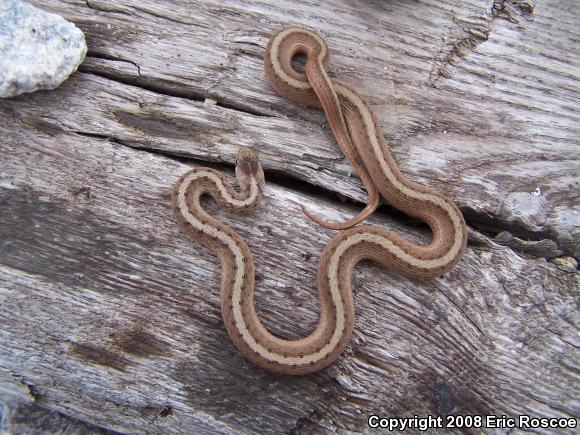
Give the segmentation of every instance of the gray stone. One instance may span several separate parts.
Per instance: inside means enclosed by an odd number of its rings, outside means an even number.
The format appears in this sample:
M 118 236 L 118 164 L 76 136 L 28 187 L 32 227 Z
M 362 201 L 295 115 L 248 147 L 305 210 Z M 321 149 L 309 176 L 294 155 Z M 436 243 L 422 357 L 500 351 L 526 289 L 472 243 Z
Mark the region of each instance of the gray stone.
M 60 16 L 43 11 L 20 0 L 0 0 L 0 97 L 9 97 L 42 89 L 55 89 L 75 71 L 85 58 L 87 48 L 84 35 L 80 29 Z

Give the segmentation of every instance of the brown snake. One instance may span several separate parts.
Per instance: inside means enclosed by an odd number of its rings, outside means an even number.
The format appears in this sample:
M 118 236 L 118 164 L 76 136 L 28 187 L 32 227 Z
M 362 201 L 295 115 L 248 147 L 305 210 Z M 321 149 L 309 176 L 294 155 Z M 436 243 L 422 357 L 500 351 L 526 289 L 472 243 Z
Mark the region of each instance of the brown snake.
M 241 190 L 237 193 L 220 172 L 207 168 L 196 168 L 183 175 L 176 183 L 172 191 L 173 212 L 178 223 L 188 234 L 218 255 L 222 265 L 220 303 L 225 326 L 236 347 L 251 361 L 271 371 L 288 374 L 304 374 L 318 370 L 332 363 L 343 351 L 351 336 L 354 320 L 354 314 L 351 278 L 354 267 L 363 259 L 372 260 L 407 276 L 424 278 L 440 276 L 457 264 L 465 249 L 467 234 L 463 217 L 455 205 L 446 197 L 427 187 L 411 181 L 401 173 L 390 154 L 375 116 L 367 103 L 347 85 L 328 78 L 324 69 L 328 59 L 328 50 L 324 41 L 314 32 L 301 28 L 287 28 L 275 35 L 270 41 L 266 50 L 265 63 L 266 78 L 277 92 L 292 101 L 311 106 L 322 106 L 335 136 L 345 155 L 358 172 L 369 193 L 369 204 L 361 213 L 345 223 L 330 226 L 345 228 L 330 241 L 321 256 L 318 271 L 320 318 L 316 329 L 304 339 L 289 340 L 276 337 L 265 328 L 256 314 L 253 297 L 254 283 L 254 264 L 248 246 L 235 231 L 207 214 L 201 206 L 201 197 L 207 193 L 222 207 L 235 212 L 244 211 L 256 205 L 264 188 L 264 173 L 253 150 L 242 148 L 239 152 L 235 170 Z M 432 239 L 428 245 L 418 245 L 404 239 L 392 231 L 370 225 L 351 227 L 376 209 L 377 192 L 388 202 L 405 213 L 426 222 L 432 230 Z M 307 56 L 304 75 L 295 71 L 291 64 L 292 57 L 300 53 Z

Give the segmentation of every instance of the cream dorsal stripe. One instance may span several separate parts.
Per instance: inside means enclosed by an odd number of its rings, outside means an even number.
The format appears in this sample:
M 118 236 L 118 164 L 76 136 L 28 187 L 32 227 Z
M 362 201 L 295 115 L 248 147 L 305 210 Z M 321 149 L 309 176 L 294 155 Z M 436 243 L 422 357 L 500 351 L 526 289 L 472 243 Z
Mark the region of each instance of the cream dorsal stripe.
M 429 245 L 417 245 L 388 230 L 369 225 L 352 227 L 374 210 L 372 205 L 347 222 L 336 226 L 349 228 L 341 232 L 330 241 L 321 256 L 318 271 L 318 286 L 320 309 L 320 320 L 315 330 L 307 337 L 297 340 L 287 340 L 274 336 L 262 324 L 255 311 L 253 296 L 254 284 L 254 263 L 247 245 L 236 232 L 207 214 L 201 206 L 201 196 L 210 195 L 222 207 L 234 212 L 242 212 L 255 207 L 261 198 L 264 186 L 264 175 L 256 154 L 246 147 L 239 150 L 235 172 L 241 189 L 237 192 L 220 172 L 207 168 L 196 168 L 183 175 L 176 183 L 172 191 L 173 212 L 178 223 L 189 235 L 212 250 L 220 257 L 222 268 L 220 299 L 223 320 L 230 337 L 242 354 L 255 363 L 271 371 L 288 374 L 304 374 L 318 370 L 332 363 L 342 352 L 350 339 L 354 322 L 354 312 L 351 283 L 352 271 L 359 261 L 367 258 L 408 276 L 429 278 L 442 275 L 457 263 L 466 248 L 466 227 L 461 213 L 449 199 L 429 188 L 411 181 L 401 174 L 388 150 L 374 114 L 364 99 L 347 85 L 328 78 L 323 67 L 328 60 L 328 50 L 323 40 L 313 32 L 299 28 L 288 28 L 271 38 L 266 51 L 265 67 L 267 79 L 280 94 L 293 101 L 323 108 L 328 117 L 334 118 L 333 131 L 348 149 L 345 154 L 356 161 L 372 181 L 371 191 L 379 192 L 384 199 L 407 213 L 426 221 L 432 230 L 433 236 Z M 307 54 L 306 75 L 292 70 L 291 60 L 298 53 Z

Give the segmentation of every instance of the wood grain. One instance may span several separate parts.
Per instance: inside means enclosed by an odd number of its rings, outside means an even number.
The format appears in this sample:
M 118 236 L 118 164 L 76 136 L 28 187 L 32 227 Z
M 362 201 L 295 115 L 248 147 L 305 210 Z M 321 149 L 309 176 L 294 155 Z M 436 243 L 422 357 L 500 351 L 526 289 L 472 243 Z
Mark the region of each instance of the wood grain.
M 164 150 L 174 154 L 231 163 L 238 143 L 252 141 L 266 153 L 265 167 L 363 202 L 365 197 L 358 179 L 352 176 L 328 131 L 320 128 L 326 122 L 320 113 L 293 106 L 274 94 L 263 79 L 263 53 L 269 36 L 286 25 L 310 26 L 327 38 L 331 51 L 330 75 L 356 84 L 357 90 L 368 97 L 384 128 L 385 137 L 403 171 L 423 183 L 429 183 L 456 201 L 475 226 L 491 233 L 509 229 L 528 240 L 552 239 L 568 254 L 580 259 L 580 200 L 578 189 L 580 123 L 578 118 L 580 49 L 572 42 L 579 38 L 578 12 L 573 1 L 538 1 L 533 10 L 504 1 L 487 1 L 363 2 L 354 6 L 339 0 L 325 2 L 325 12 L 319 11 L 318 2 L 302 0 L 281 6 L 277 1 L 132 2 L 66 2 L 52 0 L 41 4 L 77 23 L 87 35 L 89 57 L 81 69 L 143 88 L 196 100 L 215 99 L 219 105 L 249 112 L 223 115 L 234 130 L 225 135 L 222 123 L 215 124 L 215 112 L 200 109 L 192 116 L 210 119 L 200 147 L 191 147 L 192 137 L 182 128 L 169 135 L 164 128 L 140 131 L 142 116 L 170 126 L 173 109 L 184 116 L 180 103 L 168 98 L 162 115 L 137 112 L 137 118 L 117 120 L 109 95 L 91 95 L 95 108 L 78 101 L 88 119 L 105 117 L 100 123 L 83 125 L 87 132 L 123 139 L 130 134 L 133 146 Z M 268 133 L 281 122 L 289 133 L 276 139 Z M 250 115 L 263 115 L 261 121 Z
M 449 1 L 327 2 L 322 10 L 316 2 L 255 2 L 49 1 L 41 5 L 77 23 L 86 32 L 90 55 L 82 70 L 59 88 L 0 102 L 0 395 L 11 400 L 25 401 L 118 432 L 211 433 L 368 431 L 367 415 L 491 414 L 580 417 L 578 397 L 578 272 L 557 267 L 542 256 L 578 255 L 578 27 L 578 12 L 573 2 L 538 1 L 533 14 L 515 2 Z M 471 228 L 469 249 L 457 268 L 439 280 L 413 281 L 368 263 L 358 268 L 354 277 L 356 320 L 354 338 L 337 364 L 321 373 L 294 379 L 271 375 L 245 361 L 233 348 L 219 318 L 219 263 L 209 252 L 180 233 L 170 214 L 169 188 L 190 166 L 214 164 L 229 172 L 238 146 L 256 146 L 270 181 L 265 202 L 251 217 L 230 216 L 208 207 L 246 239 L 258 264 L 256 298 L 258 312 L 272 332 L 291 338 L 308 334 L 318 319 L 314 281 L 319 253 L 334 233 L 310 224 L 297 208 L 300 202 L 329 220 L 343 220 L 361 207 L 338 201 L 333 192 L 361 202 L 366 195 L 337 150 L 320 113 L 292 105 L 278 97 L 263 82 L 262 57 L 267 38 L 284 25 L 307 25 L 320 31 L 332 47 L 330 75 L 353 83 L 371 100 L 398 163 L 406 174 L 447 194 L 459 204 Z M 369 222 L 398 230 L 415 241 L 427 241 L 425 229 L 385 207 Z M 492 238 L 503 230 L 511 232 L 514 248 L 498 245 Z M 208 97 L 219 104 L 203 104 Z
M 365 430 L 365 416 L 371 412 L 425 414 L 438 409 L 460 413 L 535 413 L 548 416 L 577 415 L 573 371 L 577 360 L 577 274 L 566 274 L 543 260 L 526 260 L 475 232 L 463 261 L 444 278 L 426 281 L 409 280 L 370 264 L 358 268 L 354 279 L 357 318 L 353 340 L 337 364 L 322 373 L 296 379 L 271 375 L 245 361 L 233 348 L 219 318 L 219 263 L 215 257 L 181 233 L 170 215 L 169 186 L 189 165 L 101 140 L 61 131 L 41 134 L 1 123 L 4 156 L 1 164 L 2 264 L 0 271 L 2 343 L 0 354 L 4 383 L 28 389 L 30 398 L 40 405 L 112 430 L 131 432 L 153 427 L 160 432 L 179 432 L 195 426 L 202 433 L 240 431 L 288 432 L 304 425 L 314 430 Z M 258 312 L 274 333 L 296 338 L 309 332 L 317 320 L 315 282 L 317 257 L 333 233 L 312 225 L 299 211 L 298 202 L 319 209 L 324 217 L 345 214 L 343 205 L 274 185 L 268 187 L 266 202 L 251 216 L 227 216 L 212 209 L 247 240 L 259 265 L 256 293 Z M 427 235 L 419 228 L 405 226 L 382 214 L 371 222 L 390 226 L 419 241 Z M 455 398 L 438 403 L 441 388 Z
M 34 404 L 21 403 L 10 401 L 4 404 L 0 403 L 0 429 L 2 433 L 9 434 L 41 435 L 49 433 L 52 435 L 114 435 L 116 432 L 104 430 L 65 416 L 54 411 L 49 411 Z

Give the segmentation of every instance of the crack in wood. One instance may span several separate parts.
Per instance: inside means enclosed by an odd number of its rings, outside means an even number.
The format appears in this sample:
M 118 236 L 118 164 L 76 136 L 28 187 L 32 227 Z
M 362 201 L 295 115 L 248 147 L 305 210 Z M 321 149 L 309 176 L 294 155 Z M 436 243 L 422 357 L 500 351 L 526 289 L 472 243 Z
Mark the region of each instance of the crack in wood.
M 113 13 L 117 13 L 126 15 L 130 15 L 130 13 L 126 11 L 121 9 L 117 9 L 108 2 L 104 2 L 92 0 L 85 0 L 85 4 L 89 9 L 100 12 Z
M 91 74 L 118 82 L 124 85 L 133 86 L 162 95 L 187 99 L 199 102 L 204 102 L 208 99 L 214 99 L 218 105 L 227 109 L 233 110 L 259 117 L 269 117 L 273 115 L 257 110 L 249 106 L 245 106 L 238 104 L 232 104 L 212 94 L 205 95 L 183 87 L 168 80 L 160 80 L 141 75 L 141 68 L 135 63 L 129 60 L 117 59 L 113 56 L 102 55 L 93 57 L 107 60 L 124 61 L 135 65 L 138 69 L 138 77 L 135 78 L 121 74 L 115 71 L 107 71 L 81 64 L 78 70 L 86 74 Z
M 113 61 L 124 62 L 129 63 L 136 67 L 137 71 L 137 74 L 140 79 L 141 75 L 141 69 L 139 65 L 135 62 L 131 60 L 125 59 L 121 57 L 115 56 L 89 49 L 87 53 L 87 57 L 91 57 L 93 58 Z
M 4 264 L 0 264 L 1 314 L 9 339 L 2 341 L 0 368 L 5 391 L 32 400 L 23 379 L 42 393 L 41 405 L 120 432 L 207 433 L 365 432 L 368 411 L 403 416 L 446 412 L 516 415 L 526 413 L 556 417 L 574 415 L 577 365 L 577 262 L 554 265 L 497 244 L 492 238 L 503 228 L 522 240 L 548 237 L 575 248 L 564 232 L 575 238 L 576 170 L 577 115 L 577 53 L 570 49 L 578 14 L 571 1 L 546 0 L 532 23 L 528 1 L 497 2 L 496 32 L 487 35 L 475 17 L 493 1 L 378 2 L 330 2 L 323 16 L 314 2 L 202 1 L 193 7 L 183 2 L 142 1 L 146 8 L 183 22 L 198 21 L 213 28 L 195 28 L 103 0 L 34 2 L 75 22 L 84 30 L 90 47 L 109 59 L 88 56 L 84 68 L 97 74 L 76 73 L 58 89 L 0 101 L 0 131 L 2 136 L 0 242 Z M 409 280 L 363 262 L 353 275 L 357 323 L 349 348 L 336 364 L 321 373 L 296 379 L 273 376 L 249 365 L 230 343 L 219 316 L 219 261 L 208 251 L 179 232 L 171 217 L 167 188 L 192 165 L 214 166 L 231 174 L 237 146 L 254 146 L 264 154 L 271 185 L 266 199 L 251 217 L 232 217 L 208 203 L 209 212 L 237 230 L 247 240 L 258 264 L 256 308 L 268 329 L 297 338 L 316 325 L 316 262 L 325 242 L 335 234 L 306 222 L 297 207 L 301 201 L 332 219 L 357 209 L 366 197 L 324 130 L 321 113 L 279 100 L 262 80 L 261 45 L 272 32 L 289 23 L 316 27 L 331 41 L 334 71 L 371 99 L 403 171 L 455 198 L 472 226 L 466 255 L 452 272 L 429 282 Z M 467 37 L 479 40 L 478 65 L 451 58 L 448 68 L 454 77 L 437 81 L 438 89 L 422 85 L 432 69 L 431 58 L 451 25 L 456 40 Z M 368 222 L 387 226 L 416 242 L 429 241 L 428 231 L 385 207 Z M 122 356 L 130 362 L 122 372 L 71 353 L 70 343 L 88 344 Z M 216 92 L 236 106 L 246 103 L 265 117 L 200 104 Z M 187 122 L 209 135 L 192 142 Z M 539 213 L 517 214 L 537 199 Z M 179 86 L 195 97 L 171 98 Z M 336 190 L 359 201 L 338 203 Z M 126 81 L 102 80 L 98 74 L 121 77 Z M 216 142 L 202 139 L 225 132 Z
M 535 257 L 551 259 L 561 255 L 562 251 L 558 249 L 557 237 L 548 230 L 537 232 L 531 232 L 524 227 L 516 225 L 512 222 L 503 222 L 497 218 L 467 207 L 460 207 L 469 228 L 476 230 L 492 238 L 509 229 L 513 236 L 528 239 L 521 243 L 505 244 L 513 250 Z M 299 192 L 305 193 L 344 204 L 349 203 L 348 209 L 352 214 L 357 207 L 364 207 L 364 203 L 356 200 L 347 198 L 334 191 L 315 184 L 310 183 L 288 172 L 264 169 L 267 182 Z M 221 161 L 215 162 L 177 155 L 173 152 L 153 148 L 106 135 L 79 131 L 72 131 L 73 133 L 88 137 L 103 139 L 116 144 L 162 156 L 169 159 L 184 163 L 192 163 L 211 167 L 220 170 L 233 171 L 234 165 Z M 386 216 L 410 227 L 419 227 L 426 228 L 425 224 L 412 218 L 389 205 L 382 203 L 374 214 L 378 216 Z M 550 242 L 556 249 L 549 249 L 544 245 Z
M 451 36 L 451 40 L 442 49 L 432 67 L 426 85 L 436 88 L 438 80 L 442 77 L 449 78 L 453 76 L 453 68 L 463 58 L 473 51 L 481 44 L 488 40 L 494 28 L 495 21 L 502 18 L 520 25 L 520 16 L 528 18 L 533 17 L 535 7 L 533 3 L 525 0 L 494 0 L 490 9 L 477 16 L 466 17 L 455 14 L 452 21 L 462 29 L 464 35 L 457 37 Z M 483 78 L 488 78 L 491 82 L 495 82 L 495 77 L 481 73 Z

